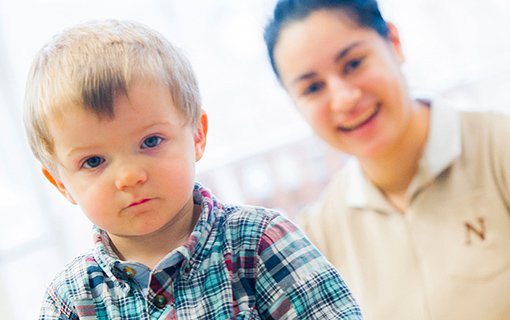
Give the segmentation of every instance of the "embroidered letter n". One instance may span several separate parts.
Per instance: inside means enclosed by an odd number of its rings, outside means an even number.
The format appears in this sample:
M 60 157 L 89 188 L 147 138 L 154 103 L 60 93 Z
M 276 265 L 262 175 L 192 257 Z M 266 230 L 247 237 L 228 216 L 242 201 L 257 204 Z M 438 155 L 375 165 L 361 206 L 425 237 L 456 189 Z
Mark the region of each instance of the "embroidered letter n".
M 466 238 L 465 239 L 465 244 L 467 245 L 471 245 L 473 240 L 472 239 L 473 235 L 474 236 L 478 237 L 480 240 L 484 241 L 486 236 L 485 219 L 481 217 L 476 218 L 476 223 L 472 223 L 467 221 L 464 222 Z

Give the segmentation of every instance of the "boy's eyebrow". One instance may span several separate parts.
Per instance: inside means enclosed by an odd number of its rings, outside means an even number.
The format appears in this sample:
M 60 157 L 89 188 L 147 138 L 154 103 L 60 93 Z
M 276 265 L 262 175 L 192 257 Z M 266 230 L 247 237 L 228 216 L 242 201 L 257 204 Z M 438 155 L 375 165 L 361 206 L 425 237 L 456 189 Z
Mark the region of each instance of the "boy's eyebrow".
M 150 129 L 151 128 L 161 126 L 179 127 L 182 125 L 179 123 L 175 123 L 168 121 L 157 121 L 141 128 L 138 131 L 142 132 Z M 76 147 L 69 150 L 65 155 L 67 158 L 71 157 L 74 153 L 78 153 L 91 149 L 99 148 L 95 145 L 91 145 L 91 146 L 80 147 Z
M 72 158 L 75 153 L 80 153 L 85 151 L 89 149 L 93 149 L 96 147 L 92 146 L 88 146 L 86 147 L 79 147 L 70 149 L 65 155 L 65 158 Z
M 339 52 L 338 52 L 333 61 L 336 63 L 345 57 L 350 51 L 359 46 L 363 44 L 360 40 L 349 45 L 343 49 Z M 295 84 L 300 81 L 306 80 L 314 77 L 317 75 L 316 72 L 311 71 L 313 72 L 308 72 L 297 77 L 291 82 Z
M 149 129 L 153 127 L 162 126 L 168 126 L 175 127 L 176 125 L 176 124 L 170 121 L 166 120 L 162 121 L 158 121 L 150 124 L 141 128 L 141 131 L 144 131 Z

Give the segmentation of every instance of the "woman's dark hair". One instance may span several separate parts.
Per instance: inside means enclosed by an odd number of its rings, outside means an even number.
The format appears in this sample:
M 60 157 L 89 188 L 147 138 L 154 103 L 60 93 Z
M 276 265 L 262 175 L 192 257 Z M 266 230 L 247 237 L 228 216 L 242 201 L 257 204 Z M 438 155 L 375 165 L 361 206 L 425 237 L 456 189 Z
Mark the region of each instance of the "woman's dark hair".
M 343 12 L 354 22 L 361 27 L 372 29 L 384 38 L 388 37 L 388 29 L 387 24 L 381 14 L 376 0 L 279 0 L 276 5 L 272 17 L 266 26 L 264 32 L 264 38 L 271 65 L 274 72 L 279 80 L 280 76 L 274 60 L 274 49 L 279 39 L 278 39 L 282 29 L 293 22 L 303 20 L 312 13 L 319 10 L 330 10 Z

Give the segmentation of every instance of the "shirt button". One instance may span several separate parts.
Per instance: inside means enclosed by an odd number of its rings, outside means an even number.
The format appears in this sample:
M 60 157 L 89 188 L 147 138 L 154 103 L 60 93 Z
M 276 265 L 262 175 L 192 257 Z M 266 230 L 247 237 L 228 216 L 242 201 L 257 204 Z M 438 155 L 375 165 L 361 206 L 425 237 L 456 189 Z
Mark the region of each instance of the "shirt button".
M 153 301 L 156 307 L 161 309 L 164 308 L 167 303 L 167 298 L 163 294 L 159 294 L 154 297 Z
M 133 279 L 135 276 L 136 272 L 133 268 L 129 267 L 125 267 L 123 270 L 124 273 L 128 278 Z

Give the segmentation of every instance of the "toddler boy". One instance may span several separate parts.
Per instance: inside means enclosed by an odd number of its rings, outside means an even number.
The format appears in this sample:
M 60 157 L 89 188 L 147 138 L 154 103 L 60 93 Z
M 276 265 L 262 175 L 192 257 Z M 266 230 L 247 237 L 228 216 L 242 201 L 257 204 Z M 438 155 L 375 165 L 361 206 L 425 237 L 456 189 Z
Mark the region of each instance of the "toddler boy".
M 135 22 L 106 20 L 82 24 L 64 31 L 45 45 L 35 58 L 27 83 L 25 109 L 25 125 L 33 153 L 42 164 L 44 175 L 72 204 L 78 204 L 93 224 L 94 249 L 76 258 L 57 275 L 47 290 L 39 319 L 361 319 L 360 312 L 339 274 L 299 230 L 280 214 L 261 208 L 222 204 L 206 188 L 195 182 L 194 165 L 204 154 L 208 121 L 201 105 L 197 82 L 188 62 L 161 34 Z

